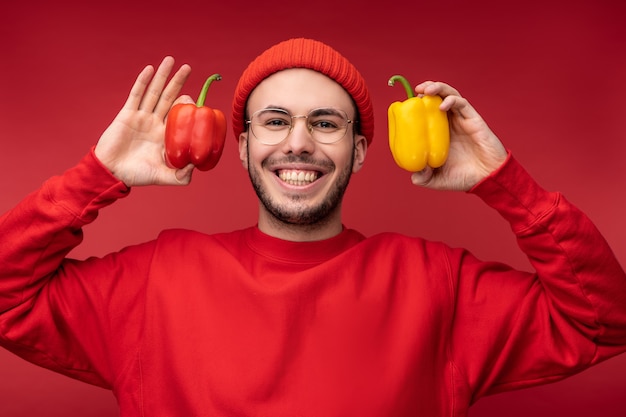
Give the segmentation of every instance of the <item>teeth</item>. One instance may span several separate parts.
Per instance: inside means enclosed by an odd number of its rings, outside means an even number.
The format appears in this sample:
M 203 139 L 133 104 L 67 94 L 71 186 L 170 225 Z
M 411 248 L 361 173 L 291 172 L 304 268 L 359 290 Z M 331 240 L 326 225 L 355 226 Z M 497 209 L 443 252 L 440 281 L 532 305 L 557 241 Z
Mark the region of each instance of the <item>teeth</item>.
M 317 172 L 311 171 L 303 172 L 305 171 L 288 171 L 284 170 L 279 172 L 279 176 L 281 180 L 291 185 L 301 186 L 309 184 L 315 181 L 318 177 Z

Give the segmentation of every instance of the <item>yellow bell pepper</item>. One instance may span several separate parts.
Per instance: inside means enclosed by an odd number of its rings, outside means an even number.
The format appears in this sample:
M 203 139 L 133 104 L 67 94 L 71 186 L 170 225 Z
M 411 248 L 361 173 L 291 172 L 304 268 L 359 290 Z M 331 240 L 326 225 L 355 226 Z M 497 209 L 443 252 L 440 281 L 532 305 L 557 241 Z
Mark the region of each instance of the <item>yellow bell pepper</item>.
M 406 78 L 399 75 L 395 75 L 389 79 L 388 84 L 392 87 L 396 81 L 400 81 L 405 88 L 408 99 L 402 102 L 393 102 L 388 109 L 389 144 L 394 160 L 398 166 L 410 172 L 422 171 L 427 165 L 433 168 L 438 168 L 444 164 L 448 156 L 450 141 L 449 123 L 446 112 L 439 110 L 442 99 L 438 96 L 428 96 L 416 97 Z

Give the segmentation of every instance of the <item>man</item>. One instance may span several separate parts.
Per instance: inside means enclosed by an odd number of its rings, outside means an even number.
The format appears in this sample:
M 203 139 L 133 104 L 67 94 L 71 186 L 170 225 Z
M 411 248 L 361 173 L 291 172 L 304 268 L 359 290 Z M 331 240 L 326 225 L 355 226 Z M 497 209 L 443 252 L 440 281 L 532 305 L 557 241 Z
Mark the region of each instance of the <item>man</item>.
M 626 275 L 600 234 L 587 218 L 560 195 L 544 191 L 511 156 L 466 99 L 446 83 L 428 82 L 416 86 L 417 94 L 440 95 L 451 122 L 451 152 L 444 167 L 412 174 L 414 184 L 475 193 L 510 222 L 521 248 L 536 267 L 536 273 L 517 271 L 498 263 L 480 261 L 466 251 L 412 237 L 386 233 L 367 238 L 341 224 L 341 202 L 350 177 L 363 166 L 373 131 L 373 107 L 362 76 L 344 57 L 328 46 L 309 39 L 291 39 L 266 50 L 245 69 L 234 94 L 232 119 L 240 157 L 259 199 L 258 225 L 230 233 L 210 235 L 184 230 L 165 230 L 157 239 L 102 257 L 78 262 L 64 257 L 81 239 L 81 227 L 94 220 L 99 210 L 128 194 L 130 187 L 157 184 L 188 184 L 194 167 L 171 169 L 163 158 L 164 118 L 180 92 L 191 68 L 183 65 L 167 83 L 174 64 L 167 57 L 156 72 L 149 66 L 139 76 L 122 110 L 89 155 L 61 176 L 51 180 L 0 219 L 0 343 L 32 362 L 84 381 L 112 389 L 125 416 L 465 416 L 470 403 L 487 394 L 556 381 L 626 350 Z

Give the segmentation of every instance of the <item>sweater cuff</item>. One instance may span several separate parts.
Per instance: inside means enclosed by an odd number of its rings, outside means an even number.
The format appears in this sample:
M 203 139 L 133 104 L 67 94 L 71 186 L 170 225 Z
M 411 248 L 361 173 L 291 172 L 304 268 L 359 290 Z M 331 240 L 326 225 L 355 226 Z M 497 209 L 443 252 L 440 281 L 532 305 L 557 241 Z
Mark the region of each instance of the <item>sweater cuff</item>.
M 84 222 L 94 221 L 98 210 L 129 194 L 130 188 L 112 174 L 97 158 L 93 146 L 89 153 L 75 166 L 67 170 L 63 175 L 53 178 L 46 183 L 46 188 L 48 199 L 56 204 L 60 205 Z
M 514 231 L 519 232 L 532 226 L 543 218 L 546 214 L 554 209 L 560 198 L 560 194 L 547 191 L 541 187 L 509 152 L 508 157 L 501 167 L 471 189 L 469 192 L 478 196 L 487 204 L 499 212 L 511 225 Z

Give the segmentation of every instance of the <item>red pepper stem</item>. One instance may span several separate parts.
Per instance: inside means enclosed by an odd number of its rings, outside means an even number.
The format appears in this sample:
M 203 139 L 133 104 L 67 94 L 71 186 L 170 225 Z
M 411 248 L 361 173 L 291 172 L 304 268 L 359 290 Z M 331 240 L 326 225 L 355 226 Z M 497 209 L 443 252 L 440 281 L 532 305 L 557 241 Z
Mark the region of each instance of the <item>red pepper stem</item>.
M 395 83 L 395 81 L 400 81 L 404 87 L 406 91 L 408 98 L 412 98 L 416 96 L 415 95 L 414 91 L 408 82 L 406 78 L 401 75 L 394 75 L 389 79 L 388 84 L 389 86 L 393 86 Z
M 213 81 L 218 81 L 222 79 L 221 75 L 219 74 L 212 74 L 206 81 L 203 87 L 196 103 L 196 107 L 200 107 L 204 106 L 208 89 L 210 85 Z

